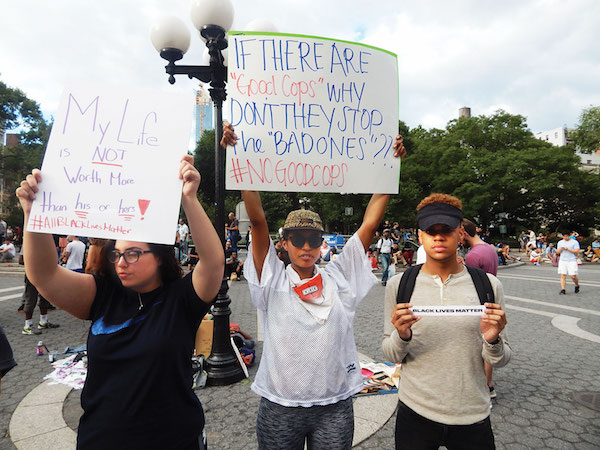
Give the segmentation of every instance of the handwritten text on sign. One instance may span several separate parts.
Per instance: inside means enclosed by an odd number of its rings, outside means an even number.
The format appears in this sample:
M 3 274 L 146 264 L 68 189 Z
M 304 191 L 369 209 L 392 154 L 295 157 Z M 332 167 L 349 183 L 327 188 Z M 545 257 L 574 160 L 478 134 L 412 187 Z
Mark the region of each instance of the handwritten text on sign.
M 304 36 L 230 32 L 228 74 L 229 114 L 239 140 L 235 147 L 228 149 L 226 178 L 228 189 L 371 193 L 398 193 L 400 160 L 393 157 L 392 145 L 398 130 L 398 81 L 396 56 L 386 51 L 358 44 Z
M 412 307 L 411 309 L 414 315 L 419 316 L 480 316 L 484 314 L 485 307 L 481 305 L 474 306 L 472 305 L 462 306 L 454 305 L 452 306 L 426 306 Z
M 44 157 L 42 168 L 42 181 L 31 211 L 28 229 L 35 232 L 78 235 L 170 244 L 174 242 L 175 227 L 179 210 L 182 183 L 178 176 L 180 158 L 185 154 L 190 128 L 191 99 L 183 96 L 104 86 L 77 84 L 65 90 Z

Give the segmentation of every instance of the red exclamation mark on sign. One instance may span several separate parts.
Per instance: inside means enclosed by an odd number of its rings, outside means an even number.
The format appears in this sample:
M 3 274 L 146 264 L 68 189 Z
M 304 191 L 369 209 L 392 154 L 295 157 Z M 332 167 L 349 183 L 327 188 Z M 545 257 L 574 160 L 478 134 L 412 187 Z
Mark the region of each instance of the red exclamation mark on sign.
M 150 202 L 150 200 L 148 200 L 138 199 L 138 204 L 142 215 L 141 220 L 144 220 L 144 217 L 143 217 L 146 212 Z

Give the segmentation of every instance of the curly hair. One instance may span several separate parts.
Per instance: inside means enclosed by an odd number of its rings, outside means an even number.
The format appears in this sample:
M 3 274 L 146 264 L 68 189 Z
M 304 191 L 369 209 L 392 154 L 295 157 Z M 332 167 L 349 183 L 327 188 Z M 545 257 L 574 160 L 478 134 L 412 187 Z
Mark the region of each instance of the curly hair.
M 462 210 L 462 202 L 458 198 L 448 194 L 434 193 L 425 198 L 417 205 L 416 210 L 418 211 L 422 208 L 430 204 L 435 203 L 445 203 L 455 207 Z
M 181 267 L 176 259 L 172 244 L 171 245 L 148 243 L 148 245 L 155 256 L 159 257 L 160 263 L 159 270 L 161 281 L 165 284 L 181 278 L 183 274 Z M 109 262 L 107 257 L 105 257 L 102 264 L 102 268 L 101 272 L 105 275 L 110 275 L 117 279 L 115 268 L 115 265 Z M 108 255 L 115 247 L 115 240 L 111 240 L 104 246 L 104 255 Z

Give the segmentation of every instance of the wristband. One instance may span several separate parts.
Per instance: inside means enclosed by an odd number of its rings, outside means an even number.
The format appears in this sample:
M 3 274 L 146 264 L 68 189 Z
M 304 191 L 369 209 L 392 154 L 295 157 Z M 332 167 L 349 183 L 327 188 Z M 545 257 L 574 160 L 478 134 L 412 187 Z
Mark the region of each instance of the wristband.
M 406 342 L 410 342 L 412 339 L 413 334 L 412 333 L 412 329 L 410 329 L 410 335 L 407 339 L 403 338 L 400 336 L 399 336 L 402 341 Z
M 501 343 L 501 339 L 499 335 L 494 342 L 490 343 L 486 340 L 483 334 L 482 333 L 482 338 L 485 344 L 489 347 L 496 347 Z

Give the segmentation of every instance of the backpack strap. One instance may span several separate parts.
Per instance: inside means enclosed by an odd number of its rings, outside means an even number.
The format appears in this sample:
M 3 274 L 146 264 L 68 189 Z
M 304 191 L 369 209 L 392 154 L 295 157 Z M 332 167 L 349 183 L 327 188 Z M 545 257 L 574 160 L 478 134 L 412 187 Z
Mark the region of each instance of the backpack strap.
M 486 273 L 482 270 L 478 268 L 474 267 L 466 266 L 475 286 L 481 305 L 487 302 L 490 303 L 494 303 L 495 299 L 493 289 L 490 281 Z
M 419 264 L 408 268 L 403 274 L 400 280 L 396 299 L 397 303 L 408 303 L 412 295 L 414 288 L 416 279 L 423 264 Z

